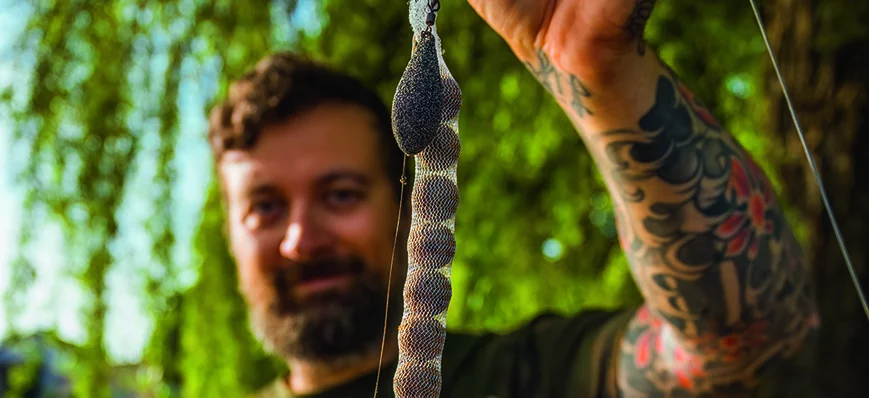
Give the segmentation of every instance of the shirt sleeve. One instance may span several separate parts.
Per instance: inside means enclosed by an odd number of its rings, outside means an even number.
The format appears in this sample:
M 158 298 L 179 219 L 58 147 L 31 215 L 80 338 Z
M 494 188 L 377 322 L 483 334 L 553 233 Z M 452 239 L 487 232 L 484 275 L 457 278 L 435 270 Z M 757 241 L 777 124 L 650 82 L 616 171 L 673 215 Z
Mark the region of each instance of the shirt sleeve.
M 505 334 L 490 333 L 481 335 L 461 334 L 448 334 L 443 359 L 443 396 L 462 398 L 530 398 L 539 397 L 566 398 L 607 397 L 615 395 L 615 375 L 612 371 L 622 333 L 635 311 L 631 309 L 616 311 L 586 311 L 571 317 L 543 315 L 515 331 Z

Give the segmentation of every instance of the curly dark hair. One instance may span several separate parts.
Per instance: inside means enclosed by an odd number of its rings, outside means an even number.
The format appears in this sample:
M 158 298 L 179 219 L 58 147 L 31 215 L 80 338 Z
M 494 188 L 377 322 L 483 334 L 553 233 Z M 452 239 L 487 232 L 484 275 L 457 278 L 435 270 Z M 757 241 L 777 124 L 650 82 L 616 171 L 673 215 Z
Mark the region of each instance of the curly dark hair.
M 376 92 L 364 85 L 360 80 L 335 70 L 302 55 L 288 52 L 279 52 L 270 55 L 258 62 L 255 67 L 231 84 L 227 99 L 213 107 L 209 120 L 208 138 L 215 160 L 219 163 L 226 150 L 248 150 L 255 147 L 263 126 L 269 123 L 281 122 L 321 105 L 335 103 L 358 105 L 370 111 L 375 118 L 385 169 L 398 197 L 401 189 L 400 181 L 404 156 L 393 137 L 389 110 Z

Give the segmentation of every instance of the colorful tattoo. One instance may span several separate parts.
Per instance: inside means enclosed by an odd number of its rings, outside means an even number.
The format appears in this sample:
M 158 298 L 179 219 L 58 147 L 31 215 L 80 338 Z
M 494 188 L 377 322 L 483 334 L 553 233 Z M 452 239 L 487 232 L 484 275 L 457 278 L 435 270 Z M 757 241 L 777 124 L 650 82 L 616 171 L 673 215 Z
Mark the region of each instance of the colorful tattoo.
M 804 359 L 802 351 L 815 336 L 819 322 L 802 253 L 786 222 L 773 190 L 761 169 L 676 75 L 663 64 L 664 73 L 658 77 L 654 103 L 632 128 L 582 133 L 597 159 L 613 198 L 620 239 L 636 281 L 646 301 L 621 338 L 621 358 L 614 366 L 622 396 L 741 396 L 762 386 L 773 385 L 773 396 L 794 383 L 780 379 L 780 369 L 800 369 Z M 549 91 L 560 94 L 562 85 L 572 88 L 568 94 L 556 96 L 576 122 L 591 114 L 587 105 L 593 99 L 585 84 L 552 66 L 545 54 L 539 53 L 535 64 L 526 63 Z M 634 25 L 639 28 L 649 14 L 635 10 Z M 638 8 L 651 7 L 654 2 L 638 1 Z
M 614 167 L 609 183 L 623 193 L 613 200 L 617 203 L 620 238 L 636 280 L 647 301 L 623 337 L 623 356 L 619 367 L 620 387 L 625 394 L 659 392 L 669 396 L 741 396 L 764 381 L 763 365 L 793 356 L 819 324 L 799 246 L 788 228 L 770 184 L 760 168 L 693 95 L 673 74 L 659 77 L 655 104 L 639 121 L 639 130 L 617 130 L 600 136 Z

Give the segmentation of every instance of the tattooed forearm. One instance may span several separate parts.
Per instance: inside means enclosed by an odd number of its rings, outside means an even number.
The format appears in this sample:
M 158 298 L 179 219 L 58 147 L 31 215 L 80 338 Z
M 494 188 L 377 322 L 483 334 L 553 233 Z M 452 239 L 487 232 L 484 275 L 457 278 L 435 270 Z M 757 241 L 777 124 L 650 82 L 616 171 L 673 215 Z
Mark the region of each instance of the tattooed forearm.
M 537 58 L 534 63 L 527 61 L 523 62 L 526 66 L 533 74 L 548 92 L 554 95 L 559 95 L 563 94 L 559 80 L 560 80 L 559 73 L 555 68 L 546 54 L 542 51 L 537 51 Z M 553 90 L 552 84 L 554 83 L 557 90 Z
M 638 39 L 638 55 L 645 55 L 645 41 L 643 35 L 646 24 L 652 13 L 656 0 L 637 0 L 634 8 L 626 23 L 625 27 L 631 39 Z
M 538 80 L 542 84 L 544 88 L 558 99 L 565 99 L 577 117 L 581 118 L 588 114 L 589 115 L 593 114 L 589 108 L 585 105 L 585 101 L 591 98 L 591 93 L 583 82 L 575 75 L 564 73 L 555 68 L 546 53 L 538 50 L 535 62 L 524 62 L 526 66 Z M 562 84 L 568 85 L 569 87 L 566 94 L 562 87 Z
M 570 97 L 571 95 L 570 103 L 573 110 L 580 119 L 587 114 L 592 115 L 594 114 L 583 104 L 585 100 L 591 97 L 591 94 L 579 78 L 571 74 L 569 79 L 570 83 L 571 91 Z
M 620 387 L 629 397 L 638 393 L 669 396 L 742 396 L 763 381 L 768 363 L 785 360 L 801 348 L 818 323 L 801 251 L 790 231 L 767 178 L 742 147 L 729 136 L 692 93 L 669 72 L 658 79 L 654 104 L 638 121 L 638 129 L 619 129 L 597 136 L 609 159 L 601 164 L 616 206 L 621 242 L 646 303 L 624 335 L 619 371 Z

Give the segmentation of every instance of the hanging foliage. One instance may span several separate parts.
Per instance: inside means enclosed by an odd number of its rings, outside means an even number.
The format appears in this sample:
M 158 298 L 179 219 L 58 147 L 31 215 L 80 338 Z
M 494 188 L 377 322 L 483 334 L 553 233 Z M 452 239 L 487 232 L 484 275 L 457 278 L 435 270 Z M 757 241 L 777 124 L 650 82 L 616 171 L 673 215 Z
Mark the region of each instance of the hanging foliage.
M 23 221 L 17 260 L 11 264 L 12 286 L 5 296 L 12 333 L 41 286 L 35 285 L 50 271 L 77 282 L 73 290 L 80 302 L 59 299 L 56 311 L 71 312 L 82 330 L 73 362 L 71 378 L 77 396 L 106 397 L 117 376 L 107 349 L 107 340 L 124 341 L 123 336 L 108 336 L 107 321 L 111 312 L 129 312 L 137 308 L 112 308 L 112 290 L 132 288 L 140 292 L 147 314 L 158 321 L 178 319 L 182 304 L 178 295 L 185 286 L 179 275 L 192 266 L 177 263 L 178 169 L 185 154 L 178 152 L 179 140 L 193 133 L 181 130 L 182 114 L 213 96 L 214 88 L 227 80 L 216 75 L 239 73 L 251 60 L 262 56 L 273 43 L 288 40 L 292 34 L 274 34 L 273 20 L 286 24 L 295 1 L 275 1 L 272 8 L 244 5 L 229 1 L 193 1 L 171 2 L 118 0 L 101 2 L 68 1 L 21 4 L 8 10 L 30 20 L 13 51 L 18 73 L 25 77 L 4 95 L 12 121 L 13 151 L 8 164 L 18 165 L 16 183 L 23 191 Z M 158 373 L 169 372 L 168 381 L 178 383 L 177 334 L 155 333 L 155 339 L 164 341 L 152 344 L 144 361 L 153 363 Z M 40 260 L 40 233 L 58 224 L 62 231 L 59 262 L 48 268 Z M 109 286 L 115 275 L 126 275 L 125 286 Z M 189 98 L 190 87 L 201 90 L 202 98 Z M 203 163 L 197 172 L 207 174 L 211 165 Z

